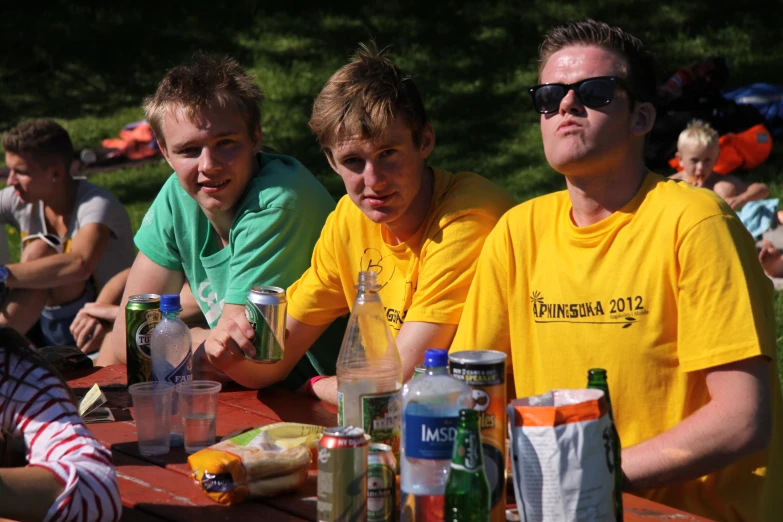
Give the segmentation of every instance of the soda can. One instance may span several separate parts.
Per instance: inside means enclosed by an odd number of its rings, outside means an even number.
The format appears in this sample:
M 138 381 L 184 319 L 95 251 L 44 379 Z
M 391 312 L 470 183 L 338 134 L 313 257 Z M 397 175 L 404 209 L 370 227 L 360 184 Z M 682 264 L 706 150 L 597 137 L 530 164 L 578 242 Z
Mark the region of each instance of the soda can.
M 317 522 L 360 521 L 367 521 L 367 507 L 368 438 L 362 428 L 347 426 L 324 429 L 319 445 L 318 454 L 317 511 Z
M 286 327 L 286 312 L 287 302 L 284 288 L 270 286 L 257 286 L 252 287 L 246 300 L 246 317 L 253 327 L 255 332 L 253 343 L 256 349 L 256 354 L 248 359 L 258 363 L 273 363 L 279 361 L 283 358 L 283 350 Z
M 378 443 L 369 443 L 368 473 L 367 522 L 393 522 L 397 511 L 396 498 L 396 461 L 390 445 Z
M 152 331 L 161 320 L 160 305 L 160 296 L 156 294 L 139 294 L 130 296 L 125 310 L 126 328 L 126 351 L 127 381 L 128 385 L 152 380 L 152 368 L 150 346 L 150 342 Z
M 506 421 L 506 396 L 505 371 L 506 353 L 488 350 L 454 352 L 449 355 L 449 369 L 452 376 L 469 384 L 472 388 L 473 408 L 478 414 L 482 445 L 484 465 L 491 490 L 491 522 L 506 522 L 506 456 L 507 452 L 506 441 L 507 426 Z
M 414 373 L 412 379 L 414 379 L 422 376 L 426 374 L 426 365 L 424 364 L 419 364 L 415 366 Z

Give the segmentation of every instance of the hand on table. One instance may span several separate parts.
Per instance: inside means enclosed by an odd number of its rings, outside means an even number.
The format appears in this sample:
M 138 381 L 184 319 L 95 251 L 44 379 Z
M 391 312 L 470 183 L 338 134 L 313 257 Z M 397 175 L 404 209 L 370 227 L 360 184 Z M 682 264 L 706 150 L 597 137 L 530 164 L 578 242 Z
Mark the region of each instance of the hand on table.
M 107 323 L 113 323 L 118 311 L 119 307 L 115 305 L 96 303 L 86 303 L 84 307 L 78 312 L 70 327 L 70 331 L 76 341 L 76 345 L 83 353 L 88 354 L 93 352 L 99 349 L 108 330 Z

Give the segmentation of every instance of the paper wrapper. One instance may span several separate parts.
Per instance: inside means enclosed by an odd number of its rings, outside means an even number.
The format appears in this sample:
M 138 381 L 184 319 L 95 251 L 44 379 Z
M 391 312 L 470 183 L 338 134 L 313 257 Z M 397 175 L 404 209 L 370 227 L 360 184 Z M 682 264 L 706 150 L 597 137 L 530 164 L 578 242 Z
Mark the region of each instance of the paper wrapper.
M 614 469 L 611 424 L 603 391 L 591 389 L 554 390 L 545 394 L 511 401 L 507 409 L 509 422 L 514 489 L 520 519 L 527 522 L 614 521 Z
M 305 481 L 311 461 L 323 429 L 319 426 L 291 423 L 278 423 L 253 429 L 222 441 L 189 456 L 188 463 L 193 471 L 191 475 L 212 499 L 223 504 L 236 504 L 253 497 L 273 496 L 295 490 Z

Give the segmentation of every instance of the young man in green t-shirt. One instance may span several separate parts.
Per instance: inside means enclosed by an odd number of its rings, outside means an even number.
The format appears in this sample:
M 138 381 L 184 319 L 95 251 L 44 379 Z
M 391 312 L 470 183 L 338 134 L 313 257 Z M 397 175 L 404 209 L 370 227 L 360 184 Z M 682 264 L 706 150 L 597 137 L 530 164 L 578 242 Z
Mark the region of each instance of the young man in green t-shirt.
M 292 157 L 261 152 L 260 106 L 263 96 L 254 79 L 232 59 L 199 54 L 192 61 L 168 71 L 154 95 L 145 100 L 146 116 L 155 131 L 163 154 L 176 173 L 162 187 L 134 239 L 140 251 L 130 272 L 123 298 L 123 307 L 131 295 L 143 293 L 180 293 L 186 280 L 210 329 L 192 329 L 193 347 L 199 347 L 225 320 L 245 313 L 244 303 L 251 285 L 289 286 L 307 269 L 314 244 L 335 202 L 325 189 L 305 167 Z M 212 358 L 200 347 L 194 354 L 194 372 L 228 377 L 245 386 L 258 388 L 257 364 L 242 357 L 231 358 L 230 364 Z M 119 314 L 113 330 L 112 358 L 125 362 L 125 314 Z M 112 363 L 111 357 L 102 358 L 101 363 Z M 295 388 L 303 383 L 290 383 Z

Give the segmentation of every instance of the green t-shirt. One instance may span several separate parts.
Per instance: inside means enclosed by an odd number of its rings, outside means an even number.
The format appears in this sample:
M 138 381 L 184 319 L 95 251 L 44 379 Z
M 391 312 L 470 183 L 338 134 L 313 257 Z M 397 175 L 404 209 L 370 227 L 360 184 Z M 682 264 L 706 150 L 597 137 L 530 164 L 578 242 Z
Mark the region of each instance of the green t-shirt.
M 244 196 L 239 202 L 229 234 L 229 245 L 218 250 L 216 234 L 207 218 L 195 200 L 189 196 L 179 183 L 175 174 L 167 180 L 145 216 L 135 238 L 136 245 L 143 254 L 159 265 L 170 270 L 183 272 L 210 327 L 216 327 L 224 303 L 244 305 L 250 286 L 271 285 L 286 288 L 300 277 L 309 267 L 312 251 L 328 215 L 335 208 L 334 200 L 319 181 L 296 159 L 283 155 L 260 153 L 258 159 L 261 167 L 259 173 L 250 180 Z M 306 375 L 313 372 L 305 365 Z M 308 361 L 304 357 L 297 368 Z

